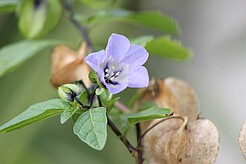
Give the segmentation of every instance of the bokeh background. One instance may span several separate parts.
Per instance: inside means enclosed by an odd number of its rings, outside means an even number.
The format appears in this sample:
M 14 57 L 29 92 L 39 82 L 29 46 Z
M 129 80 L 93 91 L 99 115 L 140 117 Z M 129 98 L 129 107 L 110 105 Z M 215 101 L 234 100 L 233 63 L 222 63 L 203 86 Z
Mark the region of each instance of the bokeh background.
M 189 82 L 195 89 L 199 98 L 201 115 L 211 120 L 217 127 L 220 133 L 221 146 L 216 164 L 241 164 L 245 163 L 239 149 L 237 140 L 241 126 L 246 118 L 245 102 L 246 94 L 246 48 L 245 44 L 246 40 L 246 1 L 242 0 L 164 0 L 137 0 L 133 1 L 129 0 L 119 4 L 134 10 L 159 10 L 173 17 L 178 21 L 181 31 L 180 37 L 183 44 L 192 49 L 194 56 L 192 60 L 185 62 L 176 62 L 168 60 L 162 60 L 152 55 L 146 65 L 151 75 L 155 77 L 164 77 L 173 76 L 181 78 Z M 0 164 L 19 164 L 23 163 L 28 164 L 65 164 L 69 163 L 76 164 L 80 163 L 99 164 L 119 164 L 134 163 L 134 159 L 129 154 L 119 140 L 114 136 L 110 130 L 107 144 L 103 151 L 97 151 L 90 148 L 79 140 L 72 132 L 72 121 L 60 126 L 59 117 L 55 117 L 44 121 L 10 133 L 0 135 Z M 27 62 L 17 70 L 0 78 L 0 124 L 4 123 L 23 111 L 29 106 L 35 103 L 56 97 L 56 90 L 52 88 L 49 82 L 50 70 L 50 48 L 37 55 Z M 0 17 L 0 47 L 6 45 L 15 41 L 23 39 L 19 33 L 17 28 L 15 15 L 5 15 Z M 115 23 L 100 26 L 90 34 L 94 42 L 105 42 L 110 33 L 115 32 L 129 34 L 139 33 L 138 27 Z M 63 20 L 56 31 L 53 32 L 49 37 L 65 39 L 74 43 L 74 49 L 78 44 L 80 39 L 76 30 L 67 20 Z M 123 99 L 128 92 L 122 94 Z

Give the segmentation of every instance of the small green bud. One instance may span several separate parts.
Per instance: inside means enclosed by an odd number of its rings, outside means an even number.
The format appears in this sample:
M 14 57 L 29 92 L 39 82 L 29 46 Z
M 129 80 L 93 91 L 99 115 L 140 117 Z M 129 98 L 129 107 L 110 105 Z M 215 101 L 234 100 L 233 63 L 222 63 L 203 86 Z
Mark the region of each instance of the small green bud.
M 75 97 L 79 95 L 81 93 L 82 89 L 78 86 L 74 84 L 67 84 L 60 86 L 58 89 L 58 94 L 61 99 L 68 102 L 74 102 Z
M 21 32 L 25 37 L 31 39 L 35 38 L 39 38 L 49 33 L 57 27 L 61 19 L 62 15 L 62 5 L 60 1 L 61 0 L 23 0 L 19 3 L 19 16 L 18 25 Z
M 89 74 L 89 78 L 92 83 L 97 83 L 97 81 L 98 77 L 96 72 L 95 71 L 91 71 Z
M 95 71 L 91 71 L 89 74 L 89 78 L 92 83 L 96 83 L 99 87 L 104 88 L 104 87 L 100 81 L 100 80 L 97 73 Z

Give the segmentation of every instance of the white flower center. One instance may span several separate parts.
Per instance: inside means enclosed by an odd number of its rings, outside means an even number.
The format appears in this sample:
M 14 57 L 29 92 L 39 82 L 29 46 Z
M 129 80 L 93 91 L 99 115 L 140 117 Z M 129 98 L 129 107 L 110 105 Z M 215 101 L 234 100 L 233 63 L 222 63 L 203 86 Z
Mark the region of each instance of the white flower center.
M 116 81 L 115 81 L 119 76 L 120 75 L 122 70 L 117 70 L 116 71 L 115 66 L 113 66 L 110 68 L 109 69 L 109 64 L 106 64 L 104 71 L 104 78 L 105 82 L 109 84 L 117 85 L 120 83 Z
M 108 84 L 110 84 L 114 86 L 121 85 L 119 84 L 127 81 L 128 66 L 129 66 L 128 64 L 119 62 L 114 59 L 110 57 L 101 65 L 101 67 L 104 73 L 104 81 Z

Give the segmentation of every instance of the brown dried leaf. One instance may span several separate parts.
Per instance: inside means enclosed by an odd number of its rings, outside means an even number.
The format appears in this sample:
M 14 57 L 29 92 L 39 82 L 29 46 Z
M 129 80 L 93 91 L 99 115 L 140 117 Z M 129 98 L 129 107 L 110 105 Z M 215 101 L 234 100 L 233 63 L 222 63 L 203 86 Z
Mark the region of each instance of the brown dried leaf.
M 246 161 L 246 121 L 245 121 L 241 129 L 238 141 L 240 146 L 241 151 Z
M 51 82 L 55 87 L 78 80 L 82 79 L 86 86 L 88 87 L 90 84 L 90 82 L 88 78 L 88 75 L 90 71 L 90 67 L 84 62 L 84 58 L 86 50 L 86 48 L 85 44 L 82 44 L 81 48 L 79 49 L 78 53 L 75 52 L 69 48 L 63 45 L 56 46 L 52 51 L 51 54 L 51 70 L 52 68 Z

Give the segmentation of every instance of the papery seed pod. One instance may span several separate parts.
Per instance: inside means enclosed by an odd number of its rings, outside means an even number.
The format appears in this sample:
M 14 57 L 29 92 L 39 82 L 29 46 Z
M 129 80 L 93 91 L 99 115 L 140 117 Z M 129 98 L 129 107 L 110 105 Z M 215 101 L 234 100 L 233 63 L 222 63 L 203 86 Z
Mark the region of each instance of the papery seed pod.
M 175 164 L 178 160 L 180 155 L 183 151 L 186 140 L 185 128 L 186 122 L 184 122 L 183 118 L 179 117 L 181 118 L 173 118 L 167 119 L 149 131 L 144 137 L 144 147 L 147 158 L 150 164 Z M 149 128 L 160 121 L 160 119 L 156 120 L 153 120 L 149 126 Z
M 88 77 L 90 70 L 89 66 L 84 62 L 84 58 L 86 49 L 86 45 L 82 44 L 80 49 L 79 49 L 78 53 L 75 52 L 69 48 L 63 45 L 56 46 L 52 51 L 51 54 L 51 69 L 52 71 L 50 80 L 53 85 L 53 86 L 57 87 L 77 80 L 81 80 L 82 79 L 84 83 L 88 88 L 90 84 L 90 81 Z
M 144 140 L 144 147 L 146 154 L 148 160 L 150 164 L 205 164 L 214 164 L 216 159 L 219 148 L 219 134 L 215 126 L 209 120 L 203 119 L 199 119 L 195 121 L 190 124 L 190 128 L 186 126 L 188 121 L 184 118 L 183 119 L 176 117 L 170 118 L 164 121 L 155 127 L 145 135 Z M 155 120 L 149 125 L 150 127 L 156 123 L 161 120 Z
M 241 129 L 238 141 L 240 146 L 241 151 L 246 161 L 246 121 L 245 121 Z
M 191 86 L 186 82 L 183 80 L 177 78 L 171 77 L 164 79 L 164 83 L 169 89 L 176 99 L 180 113 L 178 113 L 179 115 L 188 117 L 188 122 L 191 122 L 197 119 L 199 112 L 199 103 L 195 92 Z
M 188 122 L 190 122 L 196 120 L 198 116 L 199 112 L 198 108 L 199 104 L 196 94 L 192 87 L 186 82 L 177 78 L 171 77 L 170 77 L 163 80 L 158 80 L 158 79 L 151 82 L 149 87 L 143 91 L 143 94 L 142 101 L 154 101 L 158 107 L 167 107 L 172 108 L 172 109 L 176 115 L 177 114 L 181 116 L 187 116 L 188 118 Z
M 189 129 L 188 128 L 189 134 L 189 138 L 193 141 L 192 148 L 191 156 L 187 158 L 187 163 L 194 164 L 214 164 L 219 150 L 219 134 L 217 129 L 214 124 L 210 121 L 206 119 L 198 119 L 192 123 Z
M 184 81 L 176 78 L 168 78 L 164 80 L 156 80 L 150 84 L 149 88 L 142 90 L 143 94 L 140 102 L 147 101 L 154 101 L 158 107 L 167 107 L 172 108 L 175 113 L 171 118 L 167 118 L 163 120 L 159 119 L 141 123 L 142 132 L 144 133 L 148 131 L 144 137 L 143 141 L 145 153 L 150 164 L 174 164 L 178 163 L 183 164 L 214 164 L 216 159 L 219 147 L 219 133 L 213 123 L 205 119 L 198 119 L 198 101 L 195 93 L 191 86 Z
M 164 81 L 160 79 L 156 79 L 158 80 L 151 80 L 149 85 L 148 88 L 144 89 L 141 89 L 140 92 L 143 92 L 141 99 L 141 101 L 154 101 L 158 107 L 163 108 L 167 107 L 168 108 L 172 108 L 173 112 L 175 113 L 179 113 L 179 110 L 176 98 L 174 96 L 171 91 L 168 87 L 169 86 L 165 85 Z

